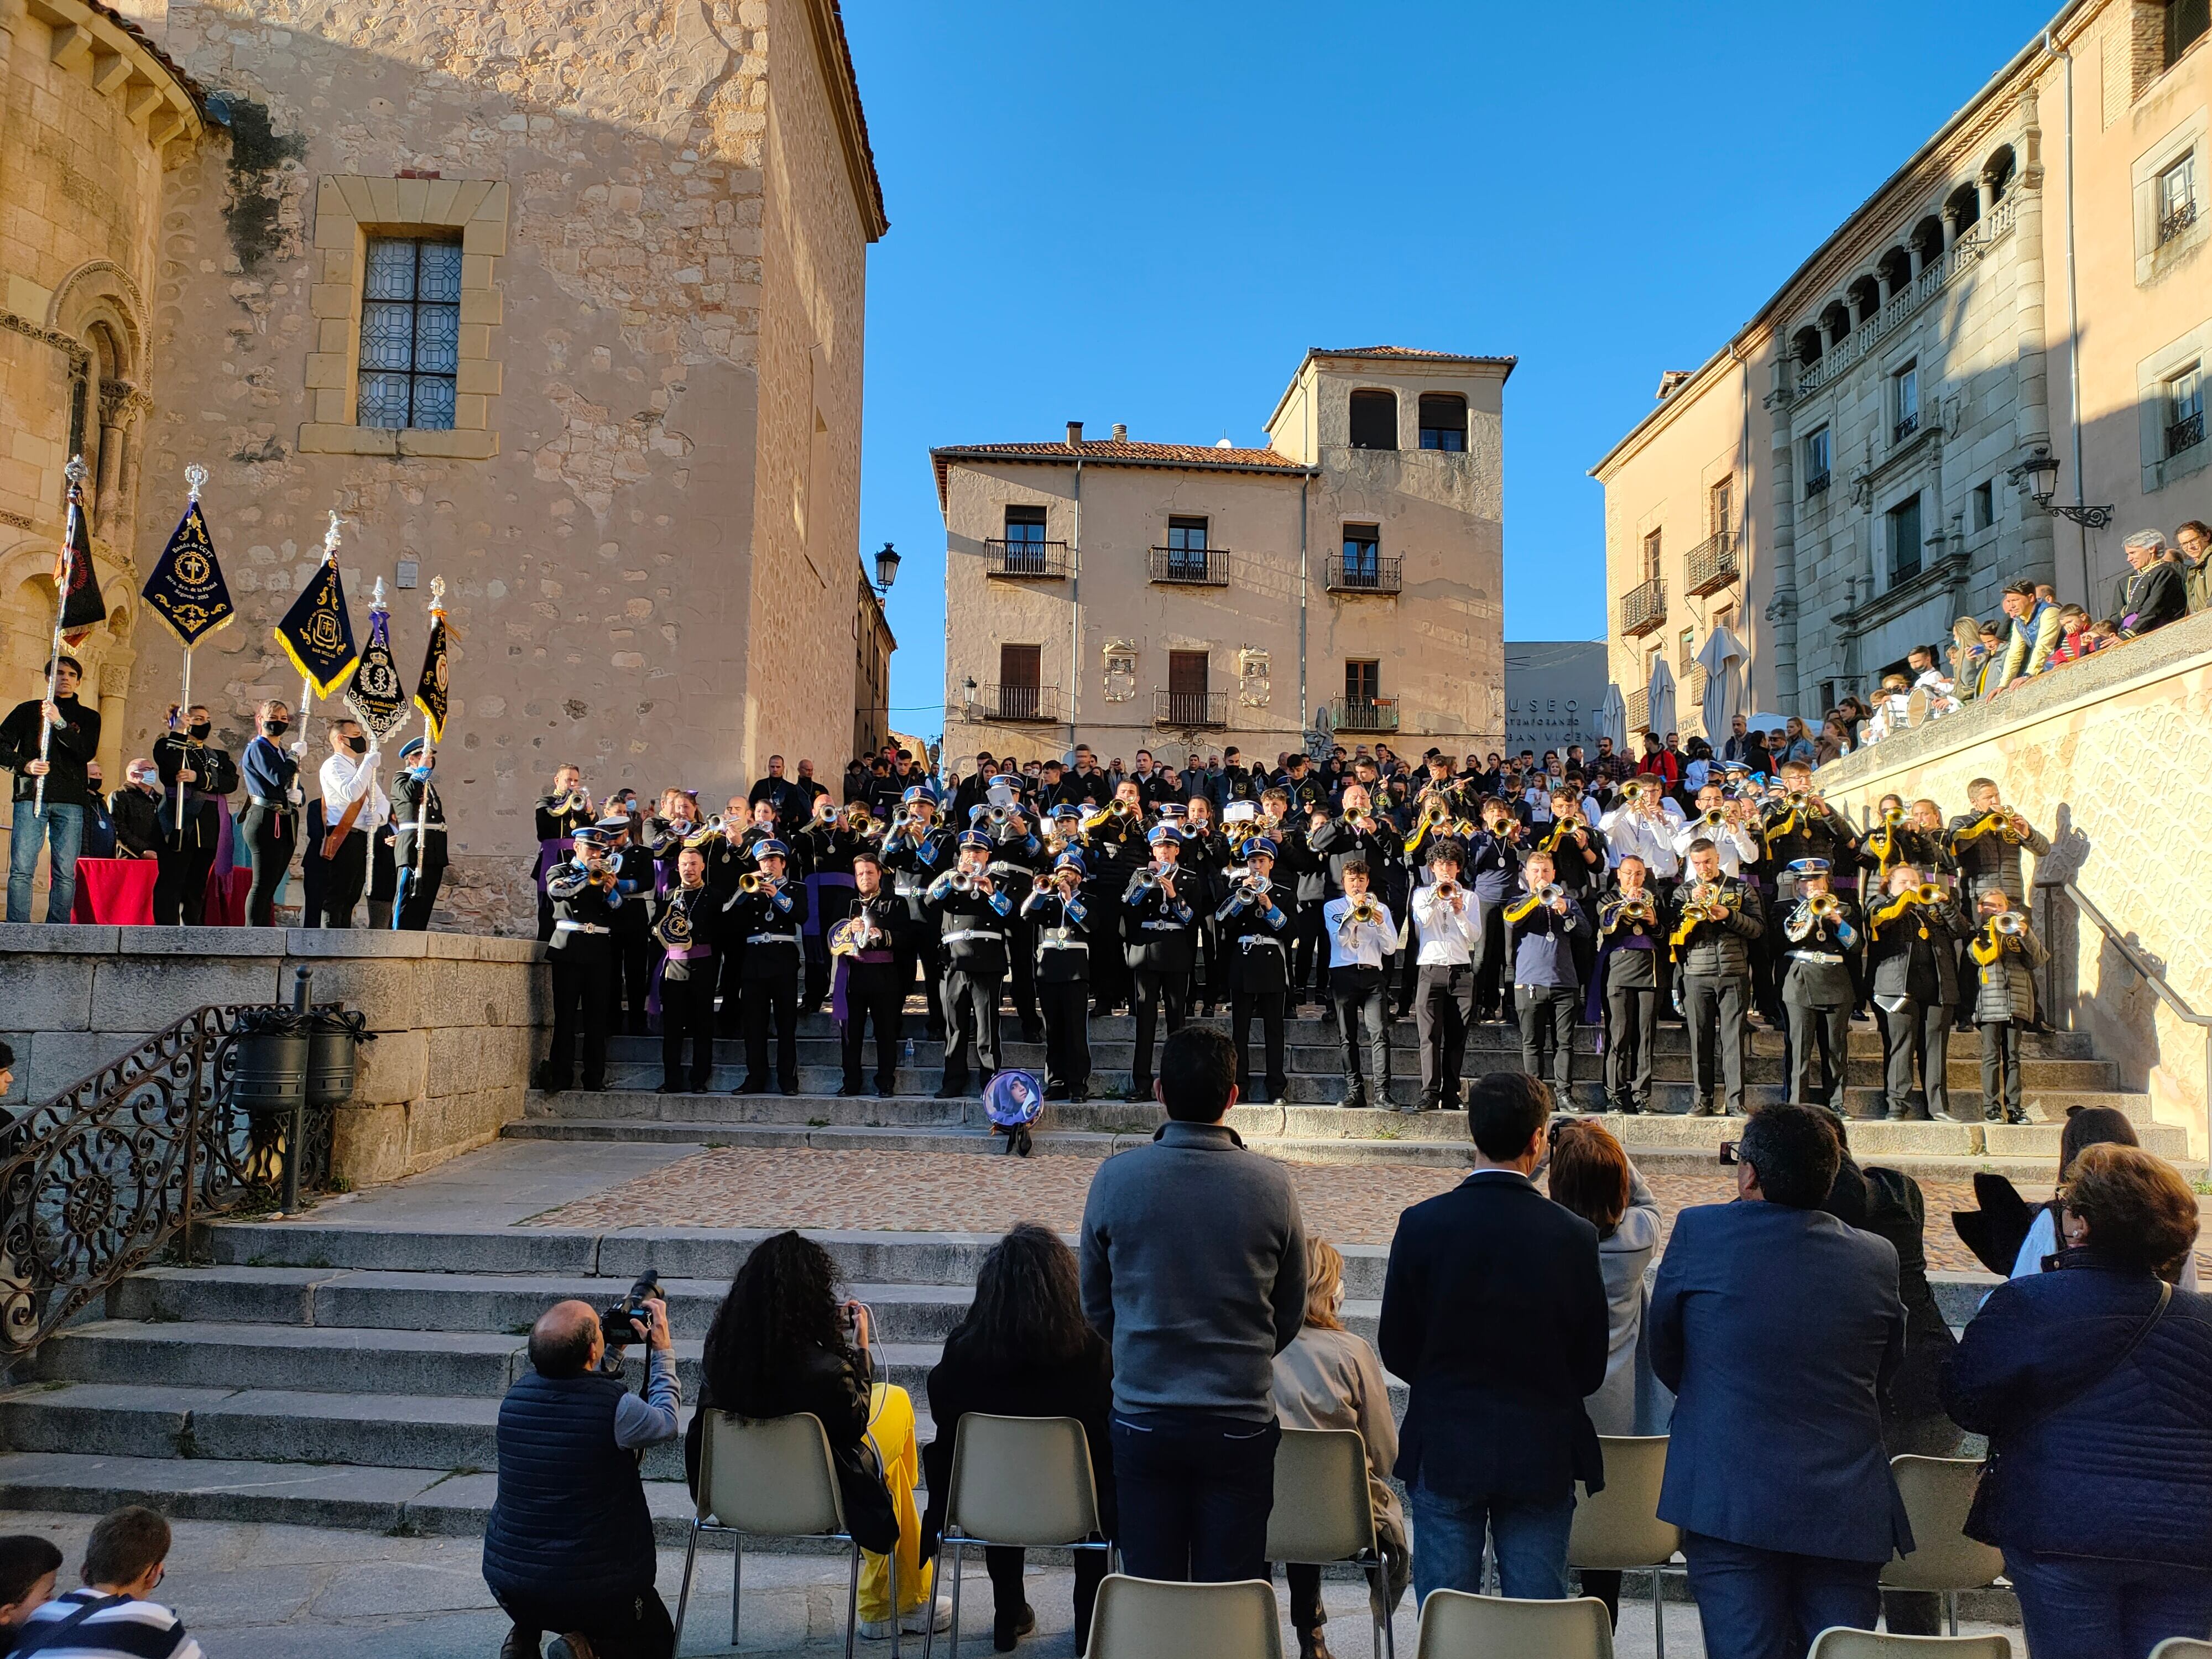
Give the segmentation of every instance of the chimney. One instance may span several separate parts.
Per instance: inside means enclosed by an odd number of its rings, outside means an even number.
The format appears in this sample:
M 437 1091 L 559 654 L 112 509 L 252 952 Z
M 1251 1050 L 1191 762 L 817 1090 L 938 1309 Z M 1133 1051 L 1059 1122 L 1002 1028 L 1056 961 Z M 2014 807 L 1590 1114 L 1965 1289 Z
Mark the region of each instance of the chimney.
M 1079 447 L 1083 442 L 1083 423 L 1078 420 L 1066 422 L 1066 442 L 1068 447 L 1072 448 Z
M 1112 428 L 1112 438 L 1115 442 L 1126 442 L 1127 439 L 1127 425 L 1122 422 L 1115 422 Z

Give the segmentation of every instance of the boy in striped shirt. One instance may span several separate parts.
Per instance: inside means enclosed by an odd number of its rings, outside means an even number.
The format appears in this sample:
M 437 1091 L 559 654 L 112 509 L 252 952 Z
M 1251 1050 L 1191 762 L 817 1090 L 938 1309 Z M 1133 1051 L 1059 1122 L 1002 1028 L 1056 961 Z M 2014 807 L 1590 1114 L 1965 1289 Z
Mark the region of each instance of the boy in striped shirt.
M 146 1599 L 162 1580 L 172 1537 L 168 1523 L 152 1510 L 131 1505 L 103 1516 L 89 1534 L 82 1571 L 84 1588 L 33 1607 L 16 1631 L 12 1655 L 40 1659 L 201 1659 L 201 1649 L 169 1608 Z

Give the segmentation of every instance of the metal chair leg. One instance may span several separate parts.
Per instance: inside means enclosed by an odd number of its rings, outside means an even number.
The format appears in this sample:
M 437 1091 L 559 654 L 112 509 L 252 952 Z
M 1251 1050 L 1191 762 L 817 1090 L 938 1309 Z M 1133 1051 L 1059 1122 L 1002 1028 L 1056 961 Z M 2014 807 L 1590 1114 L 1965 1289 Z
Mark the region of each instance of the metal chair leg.
M 738 1534 L 733 1555 L 733 1575 L 731 1616 L 731 1645 L 733 1651 L 738 1647 L 741 1607 L 743 1535 Z
M 851 1565 L 848 1589 L 848 1610 L 846 1659 L 853 1659 L 857 1632 L 857 1591 L 861 1566 L 861 1552 L 858 1542 L 852 1545 Z
M 890 1613 L 890 1659 L 900 1659 L 902 1645 L 902 1613 L 896 1550 L 897 1547 L 895 1540 L 892 1547 L 886 1554 L 888 1583 Z
M 691 1586 L 700 1524 L 696 1516 L 690 1530 L 684 1565 L 679 1594 L 679 1603 L 675 1623 L 675 1641 L 679 1645 Z
M 1661 1567 L 1656 1564 L 1650 1571 L 1650 1582 L 1654 1629 L 1655 1659 L 1665 1659 L 1662 1577 Z
M 952 1619 L 950 1649 L 951 1659 L 958 1659 L 959 1627 L 964 1559 L 964 1548 L 957 1542 L 950 1544 L 953 1566 L 952 1601 Z M 933 1584 L 931 1629 L 933 1634 Z M 939 1559 L 940 1568 L 945 1556 L 941 1550 Z
M 1949 1635 L 1954 1638 L 1959 1635 L 1958 1601 L 1958 1593 L 1955 1589 L 1944 1592 L 1944 1596 Z

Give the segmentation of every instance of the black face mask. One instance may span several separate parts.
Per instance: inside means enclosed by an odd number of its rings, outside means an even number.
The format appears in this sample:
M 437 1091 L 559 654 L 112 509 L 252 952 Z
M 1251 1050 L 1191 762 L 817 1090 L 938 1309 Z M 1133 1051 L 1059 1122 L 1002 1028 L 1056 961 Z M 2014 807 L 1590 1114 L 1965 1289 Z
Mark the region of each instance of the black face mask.
M 269 737 L 272 738 L 283 736 L 289 729 L 289 721 L 278 720 L 269 720 L 262 722 L 262 730 Z
M 206 721 L 194 724 L 188 727 L 188 732 L 191 738 L 197 741 L 204 741 L 211 734 L 211 725 Z
M 345 739 L 346 747 L 356 756 L 365 754 L 368 746 L 368 740 L 365 737 L 355 736 Z

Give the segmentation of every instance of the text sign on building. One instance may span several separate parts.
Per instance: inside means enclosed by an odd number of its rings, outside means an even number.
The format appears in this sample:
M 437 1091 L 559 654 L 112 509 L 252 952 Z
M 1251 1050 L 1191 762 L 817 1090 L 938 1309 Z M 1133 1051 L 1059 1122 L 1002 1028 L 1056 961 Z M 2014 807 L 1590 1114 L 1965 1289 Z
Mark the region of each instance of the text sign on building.
M 1595 751 L 1594 720 L 1607 685 L 1607 648 L 1604 641 L 1508 642 L 1504 645 L 1505 748 L 1509 754 L 1528 749 L 1540 756 L 1547 749 L 1563 750 L 1577 742 Z

